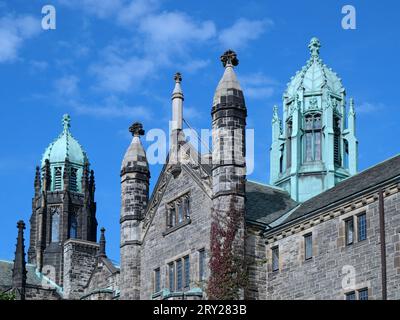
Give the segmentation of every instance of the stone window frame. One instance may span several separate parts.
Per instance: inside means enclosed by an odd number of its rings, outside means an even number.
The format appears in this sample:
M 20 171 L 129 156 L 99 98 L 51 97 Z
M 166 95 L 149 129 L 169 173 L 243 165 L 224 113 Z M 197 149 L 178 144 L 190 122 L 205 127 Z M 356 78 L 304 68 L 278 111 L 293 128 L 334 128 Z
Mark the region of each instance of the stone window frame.
M 351 246 L 355 243 L 356 227 L 354 221 L 354 215 L 351 215 L 351 216 L 345 219 L 343 219 L 344 223 L 344 227 L 345 245 L 346 247 Z M 352 226 L 352 229 L 351 227 L 352 232 L 351 243 L 349 240 L 349 226 L 350 222 Z
M 368 232 L 367 230 L 366 236 L 367 236 L 365 240 L 360 241 L 358 236 L 359 232 L 358 217 L 365 214 L 366 218 L 366 228 L 368 231 L 368 213 L 369 209 L 365 206 L 363 206 L 345 214 L 340 217 L 340 226 L 341 230 L 339 230 L 339 236 L 341 232 L 344 240 L 340 246 L 343 247 L 349 247 L 349 248 L 353 246 L 363 242 L 368 239 Z M 353 219 L 353 243 L 348 245 L 346 239 L 346 221 L 350 220 Z
M 361 300 L 360 297 L 360 293 L 362 292 L 366 292 L 366 295 L 367 299 L 361 299 L 364 300 L 369 300 L 369 298 L 371 294 L 371 289 L 369 286 L 365 286 L 361 285 L 362 286 L 358 286 L 349 291 L 345 292 L 344 293 L 344 300 L 347 300 L 347 297 L 352 294 L 354 295 L 354 299 L 352 300 Z
M 190 190 L 182 193 L 177 196 L 173 199 L 166 202 L 165 207 L 165 230 L 162 235 L 164 236 L 178 229 L 191 223 L 190 214 L 190 207 L 191 209 L 190 202 L 191 195 Z M 171 214 L 171 210 L 175 211 L 174 212 L 174 223 L 170 224 Z M 183 211 L 183 216 L 181 221 L 179 221 L 179 211 L 181 207 Z
M 366 210 L 361 212 L 357 214 L 356 215 L 356 219 L 357 231 L 356 236 L 357 234 L 357 240 L 358 244 L 360 242 L 366 241 L 368 238 L 368 225 L 367 212 Z M 361 216 L 365 216 L 365 238 L 360 240 L 360 227 L 359 229 L 360 222 L 360 218 Z
M 303 152 L 302 153 L 302 163 L 307 164 L 322 161 L 323 155 L 323 116 L 321 112 L 312 110 L 314 111 L 309 111 L 304 114 L 302 128 L 302 138 L 301 144 Z M 309 160 L 308 156 L 308 151 L 310 151 L 311 157 Z M 310 137 L 309 146 L 307 139 L 308 135 Z M 318 138 L 319 140 L 318 151 L 317 148 L 317 142 Z M 317 150 L 319 153 L 319 159 L 317 156 Z M 308 123 L 312 124 L 308 127 Z
M 153 277 L 152 281 L 153 285 L 153 293 L 155 294 L 161 291 L 161 269 L 162 268 L 158 267 L 153 270 Z M 157 285 L 157 277 L 158 279 L 158 288 Z M 157 275 L 158 273 L 158 277 Z
M 204 247 L 198 250 L 197 249 L 198 257 L 198 262 L 197 266 L 198 270 L 198 278 L 199 282 L 204 282 L 206 278 L 206 250 Z M 201 258 L 201 254 L 203 254 L 203 260 Z M 202 262 L 203 261 L 203 266 L 201 266 Z
M 307 261 L 313 260 L 314 256 L 314 238 L 312 230 L 311 232 L 305 233 L 303 236 L 302 241 L 304 245 L 304 252 L 303 250 L 304 256 L 304 260 Z M 311 239 L 311 241 L 310 246 L 311 244 L 310 252 L 311 256 L 307 256 L 307 239 Z
M 60 228 L 61 230 L 61 206 L 50 206 L 49 210 L 50 214 L 50 226 L 49 230 L 50 230 L 49 238 L 49 242 L 52 243 L 59 243 L 61 240 L 61 233 L 62 235 Z M 58 237 L 57 241 L 54 241 L 53 238 L 54 237 L 53 232 L 54 215 L 55 215 L 58 214 L 58 233 L 57 237 Z
M 167 266 L 167 272 L 166 270 L 167 280 L 167 287 L 171 292 L 183 292 L 190 290 L 190 286 L 192 281 L 191 272 L 192 268 L 191 261 L 191 250 L 187 250 L 186 252 L 181 253 L 181 254 L 174 257 L 165 261 Z M 178 291 L 177 286 L 177 262 L 181 260 L 182 266 L 182 288 Z M 189 285 L 187 288 L 185 285 L 186 281 L 185 276 L 184 261 L 185 257 L 189 257 Z M 170 266 L 173 266 L 173 287 L 171 285 L 170 280 L 171 282 L 170 275 Z M 173 288 L 174 289 L 172 291 L 171 288 Z
M 271 272 L 274 273 L 278 273 L 280 270 L 280 261 L 281 261 L 280 257 L 279 244 L 278 244 L 270 248 L 271 254 Z M 277 260 L 277 266 L 278 267 L 274 268 L 274 254 L 275 250 L 277 252 L 277 256 L 276 254 Z

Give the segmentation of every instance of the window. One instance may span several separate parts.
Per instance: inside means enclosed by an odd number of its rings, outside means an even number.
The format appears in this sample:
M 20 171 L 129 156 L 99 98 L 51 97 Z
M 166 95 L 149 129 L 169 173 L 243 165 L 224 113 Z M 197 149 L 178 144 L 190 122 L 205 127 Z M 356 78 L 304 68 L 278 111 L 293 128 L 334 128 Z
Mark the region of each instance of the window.
M 161 290 L 160 283 L 160 268 L 158 268 L 154 270 L 154 292 L 156 293 L 160 291 Z
M 362 289 L 358 291 L 359 299 L 360 300 L 368 300 L 368 288 L 363 288 L 365 289 Z
M 353 244 L 354 234 L 354 221 L 353 217 L 349 218 L 350 219 L 345 220 L 345 232 L 346 244 L 347 246 Z
M 201 249 L 200 251 L 199 249 L 199 280 L 202 281 L 204 280 L 205 266 L 205 249 Z
M 356 296 L 354 291 L 347 293 L 346 294 L 346 300 L 356 300 Z
M 61 190 L 61 181 L 62 173 L 61 175 L 62 169 L 61 167 L 57 167 L 53 170 L 55 170 L 54 179 L 54 190 Z
M 69 234 L 69 238 L 77 238 L 77 219 L 75 214 L 71 214 L 73 215 L 70 215 L 70 221 Z
M 361 241 L 366 240 L 367 236 L 367 232 L 366 217 L 366 213 L 362 214 L 357 217 L 358 223 L 358 241 Z
M 171 292 L 175 291 L 175 275 L 174 264 L 173 262 L 168 264 L 168 275 L 169 285 L 169 289 Z
M 182 289 L 183 280 L 182 282 L 183 275 L 182 270 L 182 260 L 180 259 L 176 261 L 176 270 L 177 276 L 176 274 L 177 279 L 176 284 L 176 290 L 181 291 Z
M 272 271 L 274 272 L 279 270 L 279 247 L 277 246 L 273 248 L 272 249 Z
M 340 138 L 341 132 L 340 128 L 341 124 L 341 121 L 339 117 L 334 117 L 333 129 L 334 131 L 334 161 L 335 165 L 341 166 L 340 143 Z
M 167 229 L 171 228 L 183 223 L 190 218 L 189 215 L 189 195 L 187 194 L 180 198 L 168 204 L 167 205 Z
M 292 145 L 292 137 L 291 139 L 292 131 L 292 121 L 288 121 L 287 123 L 286 130 L 287 141 L 286 142 L 286 167 L 289 168 L 291 167 L 292 148 L 291 143 Z
M 307 260 L 311 259 L 313 255 L 312 252 L 312 234 L 308 234 L 304 236 L 305 244 L 305 260 Z
M 71 168 L 70 170 L 69 185 L 70 183 L 69 187 L 71 191 L 77 191 L 77 169 L 75 168 Z
M 189 288 L 190 284 L 190 261 L 189 256 L 185 256 L 183 260 L 184 262 L 184 286 L 185 288 Z
M 51 222 L 51 242 L 58 242 L 59 240 L 59 233 L 60 215 L 59 208 L 54 208 L 52 209 Z
M 305 117 L 304 131 L 305 131 L 303 139 L 304 143 L 304 161 L 306 162 L 317 161 L 321 160 L 321 131 L 322 127 L 321 116 L 318 112 L 317 114 L 310 114 Z

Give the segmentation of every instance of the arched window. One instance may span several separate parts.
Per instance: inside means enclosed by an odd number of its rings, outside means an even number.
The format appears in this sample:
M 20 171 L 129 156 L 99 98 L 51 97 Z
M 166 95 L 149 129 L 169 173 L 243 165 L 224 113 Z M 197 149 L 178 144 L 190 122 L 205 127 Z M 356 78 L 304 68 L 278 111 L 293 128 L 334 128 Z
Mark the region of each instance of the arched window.
M 341 120 L 339 117 L 335 116 L 333 121 L 334 121 L 333 125 L 334 133 L 334 161 L 335 165 L 340 166 L 342 165 L 341 153 L 341 149 L 340 138 L 341 132 L 340 128 L 341 124 Z
M 292 147 L 292 136 L 291 138 L 292 132 L 292 122 L 290 119 L 286 124 L 286 168 L 290 168 L 291 167 Z
M 51 222 L 51 242 L 58 242 L 59 240 L 59 232 L 60 218 L 60 214 L 58 206 L 57 208 L 52 209 Z
M 304 132 L 305 132 L 303 137 L 304 143 L 304 162 L 318 161 L 322 159 L 321 156 L 322 151 L 321 148 L 321 133 L 322 127 L 321 114 L 316 113 L 314 114 L 310 114 L 305 117 Z
M 69 238 L 77 238 L 77 218 L 75 214 L 71 214 L 70 216 L 69 227 Z
M 54 190 L 61 190 L 62 172 L 62 168 L 60 167 L 55 167 L 54 180 Z

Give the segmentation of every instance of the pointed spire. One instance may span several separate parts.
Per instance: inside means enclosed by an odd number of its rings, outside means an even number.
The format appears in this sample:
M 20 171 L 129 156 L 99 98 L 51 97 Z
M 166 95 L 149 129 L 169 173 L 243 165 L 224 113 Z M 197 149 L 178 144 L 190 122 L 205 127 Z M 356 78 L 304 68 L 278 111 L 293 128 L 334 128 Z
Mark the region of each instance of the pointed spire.
M 103 226 L 100 231 L 101 231 L 101 233 L 99 243 L 100 247 L 99 248 L 99 253 L 98 255 L 102 257 L 106 257 L 106 246 L 105 233 L 105 229 Z
M 183 126 L 183 105 L 184 97 L 183 92 L 181 87 L 182 77 L 181 73 L 178 72 L 174 75 L 175 85 L 172 95 L 172 120 L 171 129 L 173 133 L 176 130 L 182 130 Z
M 311 57 L 313 58 L 317 58 L 319 57 L 319 53 L 321 45 L 321 44 L 318 38 L 314 37 L 310 40 L 310 42 L 308 46 L 310 50 Z
M 39 166 L 36 166 L 35 178 L 34 183 L 35 195 L 38 195 L 40 192 L 41 185 L 40 168 Z
M 133 138 L 124 156 L 121 166 L 121 176 L 128 171 L 133 171 L 137 170 L 141 171 L 145 170 L 148 173 L 148 165 L 147 161 L 146 154 L 142 145 L 140 137 L 144 135 L 145 131 L 142 124 L 137 121 L 130 126 L 129 130 L 132 134 Z
M 213 100 L 213 107 L 220 103 L 221 97 L 228 96 L 230 91 L 234 89 L 242 91 L 241 87 L 235 73 L 234 68 L 236 66 L 239 64 L 239 60 L 237 58 L 237 54 L 232 50 L 227 50 L 220 58 L 221 61 L 225 70 L 223 75 L 216 89 Z
M 25 223 L 21 220 L 17 222 L 18 234 L 16 247 L 12 279 L 13 289 L 15 289 L 17 294 L 17 299 L 21 300 L 25 300 L 25 296 L 26 274 L 27 274 L 26 267 L 25 254 L 24 235 Z
M 91 170 L 90 172 L 89 185 L 89 189 L 92 199 L 94 199 L 95 187 L 95 181 L 94 170 Z

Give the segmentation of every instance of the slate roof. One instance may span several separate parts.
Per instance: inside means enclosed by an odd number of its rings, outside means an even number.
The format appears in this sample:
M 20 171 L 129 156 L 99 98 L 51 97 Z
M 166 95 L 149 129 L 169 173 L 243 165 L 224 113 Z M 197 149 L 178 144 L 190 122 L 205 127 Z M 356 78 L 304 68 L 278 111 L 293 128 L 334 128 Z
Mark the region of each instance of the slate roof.
M 286 191 L 271 186 L 265 185 L 250 181 L 246 181 L 246 221 L 266 225 L 279 218 L 298 205 L 290 196 Z
M 332 188 L 308 200 L 299 206 L 282 224 L 288 223 L 296 219 L 307 216 L 321 209 L 339 202 L 356 194 L 379 185 L 393 179 L 400 182 L 400 155 L 396 156 L 378 164 L 342 181 Z
M 13 261 L 8 261 L 0 260 L 0 288 L 11 288 L 12 286 L 12 277 Z M 41 284 L 41 280 L 36 273 L 35 268 L 35 266 L 30 264 L 26 264 L 27 274 L 27 284 L 40 286 Z

